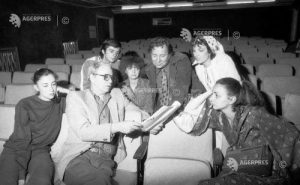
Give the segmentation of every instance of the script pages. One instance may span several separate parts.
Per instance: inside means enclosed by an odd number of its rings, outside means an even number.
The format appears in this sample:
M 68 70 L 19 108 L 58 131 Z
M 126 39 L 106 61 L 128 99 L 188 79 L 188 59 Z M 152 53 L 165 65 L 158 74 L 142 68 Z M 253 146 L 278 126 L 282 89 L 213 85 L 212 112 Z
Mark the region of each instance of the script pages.
M 142 122 L 143 128 L 141 129 L 145 132 L 149 131 L 150 130 L 156 126 L 164 122 L 182 105 L 177 101 L 175 101 L 172 105 L 168 106 L 163 106 L 158 110 L 150 117 L 144 121 Z

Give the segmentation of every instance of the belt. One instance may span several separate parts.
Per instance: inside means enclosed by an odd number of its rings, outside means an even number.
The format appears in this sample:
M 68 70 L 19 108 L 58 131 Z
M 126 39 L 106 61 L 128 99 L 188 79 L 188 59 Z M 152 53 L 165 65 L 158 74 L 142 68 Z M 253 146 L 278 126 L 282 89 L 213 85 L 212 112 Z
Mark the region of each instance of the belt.
M 89 151 L 100 154 L 100 155 L 103 154 L 101 155 L 105 154 L 104 155 L 112 156 L 116 153 L 117 147 L 118 146 L 112 146 L 105 144 L 100 144 L 100 146 L 94 145 L 89 149 Z M 98 142 L 97 144 L 99 144 Z

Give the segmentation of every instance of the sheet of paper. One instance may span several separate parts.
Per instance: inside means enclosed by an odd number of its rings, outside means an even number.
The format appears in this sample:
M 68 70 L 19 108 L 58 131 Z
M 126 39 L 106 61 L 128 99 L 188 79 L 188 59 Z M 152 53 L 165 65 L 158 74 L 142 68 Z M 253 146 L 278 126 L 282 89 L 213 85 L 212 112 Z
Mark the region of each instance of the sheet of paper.
M 156 126 L 162 123 L 168 119 L 181 105 L 178 101 L 175 101 L 172 105 L 168 106 L 163 106 L 158 110 L 150 117 L 143 122 L 142 121 L 143 128 L 141 129 L 145 132 L 149 131 L 150 130 Z

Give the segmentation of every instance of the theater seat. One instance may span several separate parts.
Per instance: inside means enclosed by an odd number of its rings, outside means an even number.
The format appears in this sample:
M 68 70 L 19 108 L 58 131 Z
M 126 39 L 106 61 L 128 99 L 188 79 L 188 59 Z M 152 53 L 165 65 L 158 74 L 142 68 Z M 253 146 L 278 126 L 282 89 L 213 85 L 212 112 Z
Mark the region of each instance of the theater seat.
M 211 177 L 211 169 L 210 165 L 212 161 L 212 132 L 210 128 L 207 132 L 200 136 L 192 136 L 180 131 L 173 121 L 170 121 L 158 135 L 150 135 L 148 148 L 148 152 L 144 170 L 144 185 L 180 185 L 184 184 L 195 185 L 202 179 L 207 179 Z
M 53 65 L 48 65 L 47 68 L 50 69 L 55 72 L 63 72 L 69 74 L 70 74 L 70 67 L 69 65 L 57 64 L 51 64 Z
M 64 59 L 62 58 L 48 58 L 45 60 L 45 64 L 48 65 L 60 65 L 64 64 Z
M 0 105 L 0 153 L 1 153 L 3 149 L 3 145 L 5 142 L 9 137 L 12 133 L 14 128 L 14 122 L 15 106 L 13 105 Z
M 4 103 L 5 95 L 5 90 L 4 85 L 3 87 L 0 83 L 0 103 Z
M 82 66 L 83 65 L 75 65 L 77 64 L 71 66 L 72 72 L 73 73 L 79 72 L 80 74 Z
M 79 89 L 80 87 L 80 80 L 81 76 L 80 72 L 74 72 L 76 73 L 72 73 L 70 77 L 70 83 L 74 85 L 75 87 Z
M 293 70 L 292 66 L 284 64 L 262 64 L 258 66 L 256 75 L 261 78 L 269 76 L 293 76 Z
M 45 68 L 48 66 L 44 64 L 27 64 L 25 67 L 24 72 L 34 72 L 38 70 L 38 69 Z
M 266 77 L 262 79 L 261 91 L 270 92 L 283 98 L 287 93 L 293 93 L 300 94 L 300 78 L 296 77 Z
M 283 116 L 290 121 L 294 123 L 299 130 L 300 130 L 300 116 L 299 112 L 300 108 L 300 94 L 289 94 L 291 93 L 285 95 L 285 97 L 283 107 Z
M 66 58 L 66 64 L 71 65 L 76 65 L 74 64 L 81 65 L 84 63 L 85 59 L 81 58 Z
M 0 84 L 2 84 L 4 86 L 8 84 L 11 84 L 12 82 L 12 74 L 11 72 L 7 72 L 1 71 L 0 74 Z
M 67 54 L 65 58 L 68 59 L 82 59 L 82 54 Z
M 32 79 L 34 74 L 34 72 L 17 72 L 19 71 L 13 73 L 12 83 L 15 84 L 29 84 L 33 83 Z
M 20 85 L 13 84 L 6 86 L 6 90 L 4 104 L 13 104 L 13 105 L 17 104 L 20 100 L 24 98 L 35 94 L 36 92 L 33 87 L 33 85 L 29 84 L 24 85 L 20 84 Z

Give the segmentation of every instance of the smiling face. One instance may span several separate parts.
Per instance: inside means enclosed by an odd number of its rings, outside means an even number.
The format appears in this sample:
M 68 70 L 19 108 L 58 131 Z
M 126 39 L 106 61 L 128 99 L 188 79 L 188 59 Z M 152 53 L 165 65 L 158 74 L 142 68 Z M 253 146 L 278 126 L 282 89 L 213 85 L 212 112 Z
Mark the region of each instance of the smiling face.
M 36 83 L 34 86 L 35 90 L 39 92 L 39 93 L 38 97 L 43 100 L 45 101 L 49 101 L 54 98 L 55 95 L 57 91 L 57 86 L 55 77 L 51 74 L 47 74 L 49 75 L 41 76 L 40 78 Z
M 90 74 L 91 88 L 94 93 L 99 94 L 105 94 L 109 92 L 112 86 L 113 71 L 112 70 L 110 66 L 111 65 L 107 65 L 103 64 L 97 69 L 96 69 L 94 73 Z
M 224 85 L 218 84 L 217 83 L 214 87 L 212 97 L 211 95 L 210 100 L 212 105 L 215 110 L 219 110 L 223 111 L 226 109 L 228 109 L 232 110 L 232 106 L 235 101 L 236 101 L 236 97 L 228 95 L 228 92 Z
M 108 46 L 110 47 L 106 48 L 106 50 L 102 50 L 104 60 L 110 63 L 112 63 L 116 62 L 119 56 L 121 48 L 116 48 L 112 46 Z
M 127 74 L 129 80 L 134 80 L 138 78 L 138 76 L 139 78 L 140 68 L 134 65 L 126 67 L 125 73 Z
M 210 55 L 211 55 L 208 50 L 206 46 L 204 45 L 195 45 L 193 48 L 193 55 L 198 64 L 203 64 L 209 61 L 210 59 Z
M 159 69 L 164 67 L 168 64 L 170 56 L 169 52 L 168 51 L 168 47 L 165 45 L 161 46 L 158 46 L 154 47 L 151 51 L 151 56 L 152 62 L 156 68 L 160 68 Z

